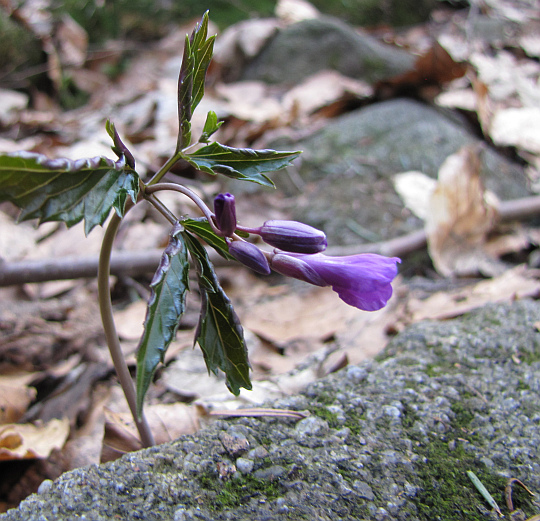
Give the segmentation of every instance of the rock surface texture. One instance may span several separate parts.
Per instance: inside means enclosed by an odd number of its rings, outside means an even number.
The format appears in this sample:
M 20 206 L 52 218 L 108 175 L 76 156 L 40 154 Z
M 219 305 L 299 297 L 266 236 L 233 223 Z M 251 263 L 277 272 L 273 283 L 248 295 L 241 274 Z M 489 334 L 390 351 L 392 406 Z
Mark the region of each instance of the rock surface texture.
M 534 492 L 540 493 L 540 331 L 540 303 L 525 300 L 505 305 L 490 305 L 457 320 L 414 324 L 396 337 L 377 360 L 347 368 L 310 386 L 304 393 L 271 405 L 311 412 L 305 419 L 247 418 L 215 422 L 196 435 L 183 437 L 171 443 L 128 455 L 113 463 L 71 471 L 23 502 L 18 509 L 0 516 L 2 521 L 70 519 L 177 520 L 362 520 L 466 520 L 498 519 L 466 475 L 473 470 L 507 516 L 504 490 L 509 478 L 518 478 Z M 540 514 L 540 504 L 514 483 L 512 495 L 515 507 L 528 517 Z

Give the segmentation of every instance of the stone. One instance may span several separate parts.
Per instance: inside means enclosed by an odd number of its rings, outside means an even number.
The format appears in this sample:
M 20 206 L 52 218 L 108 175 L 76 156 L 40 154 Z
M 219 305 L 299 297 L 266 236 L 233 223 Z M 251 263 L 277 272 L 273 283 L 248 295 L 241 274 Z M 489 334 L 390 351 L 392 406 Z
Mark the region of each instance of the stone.
M 248 474 L 252 471 L 254 466 L 254 462 L 252 460 L 245 458 L 240 457 L 236 461 L 236 466 L 237 470 L 243 474 Z
M 352 78 L 362 79 L 371 83 L 396 76 L 410 70 L 414 64 L 415 58 L 405 51 L 379 42 L 376 38 L 358 31 L 344 22 L 333 18 L 323 16 L 319 18 L 306 20 L 287 26 L 276 34 L 253 60 L 246 66 L 239 79 L 244 80 L 257 80 L 272 84 L 295 85 L 318 71 L 330 69 Z
M 359 497 L 370 501 L 374 500 L 375 497 L 372 489 L 370 485 L 362 481 L 357 480 L 353 484 L 354 491 L 358 494 Z
M 424 223 L 404 207 L 404 203 L 394 189 L 393 175 L 405 171 L 416 170 L 436 180 L 439 168 L 447 157 L 466 145 L 480 144 L 480 140 L 462 119 L 454 113 L 408 99 L 396 99 L 371 105 L 335 118 L 319 130 L 304 138 L 293 141 L 280 139 L 270 144 L 272 148 L 303 151 L 298 166 L 294 166 L 297 181 L 293 187 L 285 175 L 277 175 L 273 178 L 278 188 L 289 196 L 287 207 L 291 213 L 291 218 L 324 230 L 333 246 L 388 240 L 422 228 Z M 486 145 L 481 152 L 481 175 L 486 187 L 503 200 L 528 196 L 527 177 L 522 166 L 511 161 Z M 299 191 L 298 182 L 304 183 Z
M 359 365 L 368 373 L 364 379 L 350 378 L 350 369 L 339 371 L 311 384 L 296 402 L 311 412 L 311 422 L 282 418 L 239 418 L 216 421 L 197 433 L 160 446 L 128 454 L 115 462 L 75 469 L 21 503 L 19 507 L 0 515 L 0 521 L 23 521 L 43 519 L 93 519 L 207 521 L 236 520 L 311 519 L 323 521 L 369 519 L 408 521 L 497 519 L 469 479 L 466 471 L 473 471 L 508 516 L 503 496 L 508 478 L 518 479 L 537 495 L 540 491 L 540 462 L 537 455 L 540 442 L 540 302 L 526 300 L 503 304 L 491 304 L 455 320 L 422 322 L 409 327 L 395 337 L 377 359 Z M 245 435 L 253 448 L 243 458 L 255 459 L 255 472 L 220 475 L 219 468 L 230 463 L 226 450 L 216 450 L 224 433 Z M 540 500 L 513 489 L 525 519 L 540 515 Z M 193 460 L 193 449 L 201 454 L 196 472 L 184 470 L 184 460 Z M 345 425 L 328 417 L 329 408 L 338 406 L 343 412 Z M 386 405 L 400 411 L 399 423 L 384 413 Z M 298 432 L 306 432 L 302 439 L 320 440 L 319 444 L 300 444 Z M 291 402 L 291 398 L 268 405 L 276 409 Z M 347 437 L 336 434 L 348 429 Z
M 311 0 L 312 4 L 325 13 L 347 20 L 349 23 L 360 26 L 373 26 L 382 25 L 397 26 L 412 25 L 427 20 L 432 10 L 439 5 L 437 0 L 386 0 L 382 2 L 378 0 L 351 0 L 336 2 L 328 2 L 328 0 Z

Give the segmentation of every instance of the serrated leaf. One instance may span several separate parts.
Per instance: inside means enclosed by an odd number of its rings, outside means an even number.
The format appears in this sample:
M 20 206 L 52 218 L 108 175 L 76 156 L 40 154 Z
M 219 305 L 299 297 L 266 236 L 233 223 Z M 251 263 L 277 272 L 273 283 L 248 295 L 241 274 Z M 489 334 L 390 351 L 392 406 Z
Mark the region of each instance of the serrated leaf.
M 203 240 L 213 248 L 221 255 L 225 258 L 231 260 L 235 259 L 228 252 L 228 247 L 224 238 L 215 234 L 208 222 L 206 218 L 203 217 L 198 219 L 192 219 L 190 218 L 182 220 L 181 222 L 185 229 L 193 233 Z
M 199 48 L 194 50 L 195 52 L 195 60 L 193 86 L 192 108 L 194 111 L 204 96 L 204 92 L 206 73 L 213 55 L 213 48 L 216 36 L 212 36 Z
M 202 134 L 199 140 L 200 143 L 208 143 L 211 136 L 220 128 L 224 121 L 218 121 L 217 114 L 213 111 L 209 111 L 206 119 Z
M 201 21 L 194 30 L 191 37 L 191 51 L 194 57 L 193 78 L 193 88 L 192 109 L 193 112 L 203 97 L 205 80 L 207 70 L 213 55 L 213 48 L 216 36 L 207 37 L 208 33 L 208 27 L 209 15 L 207 10 L 203 16 Z
M 134 157 L 131 152 L 123 142 L 120 137 L 116 129 L 114 123 L 107 119 L 106 124 L 106 130 L 109 135 L 113 140 L 113 146 L 111 147 L 113 151 L 119 158 L 124 157 L 127 165 L 134 169 L 135 169 L 135 161 Z
M 193 83 L 194 56 L 191 51 L 191 45 L 190 40 L 186 34 L 182 63 L 179 77 L 178 92 L 178 105 L 179 127 L 177 150 L 178 151 L 190 144 L 191 138 L 192 99 Z
M 187 154 L 183 157 L 197 169 L 214 175 L 219 173 L 231 178 L 255 182 L 262 185 L 274 187 L 273 183 L 264 173 L 281 169 L 289 165 L 291 161 L 300 155 L 300 151 L 255 150 L 247 148 L 233 148 L 215 142 L 201 148 L 192 154 Z
M 177 152 L 188 146 L 191 140 L 191 120 L 193 112 L 203 97 L 206 73 L 213 55 L 215 36 L 207 38 L 208 30 L 208 12 L 206 12 L 201 21 L 195 28 L 189 38 L 186 36 L 184 51 L 179 79 L 178 92 L 179 133 L 178 137 Z
M 164 251 L 158 268 L 150 285 L 151 293 L 144 325 L 144 332 L 138 347 L 137 360 L 137 376 L 136 380 L 137 394 L 137 410 L 140 417 L 144 399 L 158 364 L 163 361 L 166 351 L 174 338 L 181 318 L 185 311 L 185 305 L 186 293 L 189 288 L 188 282 L 189 264 L 185 243 L 181 234 L 183 227 L 179 222 L 171 232 L 168 245 Z
M 209 371 L 217 375 L 219 370 L 224 371 L 226 378 L 226 385 L 233 394 L 238 395 L 242 387 L 248 389 L 252 388 L 249 373 L 250 367 L 242 327 L 229 299 L 224 292 L 218 281 L 205 249 L 189 232 L 184 232 L 186 243 L 197 268 L 202 303 L 201 314 L 196 333 L 196 341 L 202 349 L 206 365 Z
M 117 162 L 104 157 L 97 157 L 77 160 L 61 159 L 50 159 L 43 155 L 27 152 L 20 152 L 0 155 L 0 202 L 9 201 L 21 209 L 20 220 L 38 219 L 40 223 L 51 221 L 63 221 L 70 227 L 84 219 L 86 235 L 98 224 L 102 225 L 113 207 L 120 217 L 124 214 L 126 201 L 128 196 L 135 202 L 139 191 L 139 175 L 127 165 L 123 157 Z

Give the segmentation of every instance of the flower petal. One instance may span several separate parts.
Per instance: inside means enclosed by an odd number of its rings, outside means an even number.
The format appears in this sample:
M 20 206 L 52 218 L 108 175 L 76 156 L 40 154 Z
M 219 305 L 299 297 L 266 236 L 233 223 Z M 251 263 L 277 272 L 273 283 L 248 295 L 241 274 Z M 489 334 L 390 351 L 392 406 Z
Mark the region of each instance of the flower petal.
M 378 288 L 371 291 L 360 291 L 334 286 L 332 288 L 345 303 L 362 310 L 369 311 L 375 311 L 383 308 L 391 297 L 393 292 L 392 285 L 389 283 L 384 285 L 380 285 Z

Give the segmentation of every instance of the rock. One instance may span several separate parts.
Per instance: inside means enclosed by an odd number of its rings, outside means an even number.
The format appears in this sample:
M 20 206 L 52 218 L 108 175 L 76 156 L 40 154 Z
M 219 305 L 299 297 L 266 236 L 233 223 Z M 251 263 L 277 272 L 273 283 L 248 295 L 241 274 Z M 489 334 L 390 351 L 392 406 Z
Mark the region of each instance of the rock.
M 7 84 L 7 80 L 12 78 L 10 76 L 43 63 L 41 43 L 38 39 L 21 25 L 12 20 L 8 15 L 6 10 L 0 10 L 0 47 L 2 51 L 0 54 L 0 72 L 3 77 L 3 81 Z
M 507 515 L 503 492 L 509 478 L 517 478 L 535 493 L 540 492 L 540 402 L 538 398 L 540 391 L 540 302 L 520 301 L 509 304 L 489 305 L 462 318 L 444 322 L 429 321 L 413 325 L 394 338 L 381 356 L 360 366 L 362 373 L 348 368 L 310 385 L 303 394 L 275 403 L 271 407 L 289 406 L 294 402 L 312 412 L 311 421 L 279 418 L 244 418 L 217 421 L 195 435 L 183 436 L 177 441 L 127 455 L 113 463 L 77 469 L 66 474 L 1 517 L 2 521 L 57 519 L 237 520 L 290 519 L 338 520 L 379 519 L 411 521 L 498 519 L 467 477 L 467 471 L 473 471 Z M 236 467 L 246 470 L 220 476 L 218 468 L 230 462 L 222 444 L 223 432 L 245 435 L 251 448 Z M 514 486 L 513 496 L 526 518 L 540 514 L 540 501 Z M 200 463 L 195 472 L 184 470 L 185 459 Z M 337 410 L 346 418 L 343 424 L 330 412 Z M 299 431 L 301 440 L 316 439 L 317 444 L 299 443 Z M 255 464 L 252 472 L 247 461 Z
M 327 16 L 303 21 L 287 26 L 275 35 L 252 62 L 247 66 L 239 79 L 246 80 L 258 80 L 273 84 L 295 85 L 318 71 L 329 69 L 335 70 L 346 76 L 373 82 L 395 76 L 410 70 L 414 63 L 414 57 L 406 52 L 382 43 L 370 36 L 357 31 L 342 21 Z
M 445 159 L 465 145 L 479 143 L 480 139 L 470 131 L 465 121 L 450 112 L 442 111 L 418 102 L 406 99 L 398 99 L 374 104 L 336 118 L 308 137 L 294 141 L 279 141 L 269 144 L 273 148 L 303 150 L 297 169 L 303 185 L 299 194 L 298 181 L 294 187 L 287 183 L 287 176 L 277 175 L 273 177 L 279 189 L 290 195 L 291 218 L 325 230 L 331 245 L 387 240 L 421 228 L 423 223 L 409 211 L 404 210 L 404 204 L 393 188 L 393 176 L 399 172 L 417 170 L 433 178 L 437 177 L 438 170 Z M 529 195 L 524 169 L 486 146 L 481 154 L 482 174 L 486 187 L 505 200 Z
M 430 12 L 440 4 L 435 0 L 386 0 L 384 3 L 379 0 L 352 0 L 337 2 L 328 2 L 328 0 L 311 0 L 311 3 L 323 12 L 343 19 L 354 25 L 365 26 L 385 25 L 398 26 L 410 25 L 419 23 L 428 19 Z

